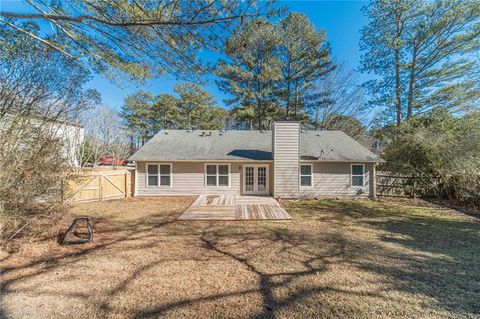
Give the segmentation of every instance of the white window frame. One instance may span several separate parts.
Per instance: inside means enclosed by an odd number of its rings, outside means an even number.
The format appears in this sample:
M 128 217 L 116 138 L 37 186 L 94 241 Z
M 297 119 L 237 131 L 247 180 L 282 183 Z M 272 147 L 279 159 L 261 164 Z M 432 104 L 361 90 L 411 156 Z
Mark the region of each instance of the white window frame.
M 313 180 L 313 163 L 300 163 L 299 176 L 300 176 L 299 181 L 299 186 L 302 188 L 312 188 L 313 186 L 314 181 Z M 307 186 L 303 186 L 301 182 L 301 179 L 303 176 L 307 177 L 311 177 L 311 184 Z M 310 166 L 311 170 L 311 174 L 309 175 L 303 175 L 301 171 L 301 167 L 303 166 Z
M 146 163 L 146 187 L 155 187 L 168 188 L 172 188 L 173 186 L 173 167 L 172 163 Z M 153 174 L 149 174 L 148 171 L 148 167 L 151 166 L 157 166 L 157 172 L 159 173 L 155 174 L 158 176 L 157 183 L 157 185 L 149 185 L 148 181 L 149 179 L 149 175 L 155 175 Z M 170 173 L 169 175 L 163 174 L 161 174 L 160 167 L 161 165 L 170 167 Z M 161 177 L 164 176 L 170 176 L 170 185 L 161 185 Z
M 360 187 L 364 187 L 365 185 L 365 164 L 361 163 L 351 163 L 350 168 L 350 177 L 351 187 Z M 356 185 L 354 186 L 353 183 L 353 177 L 355 176 L 362 176 L 362 185 L 360 186 Z M 354 175 L 353 172 L 353 166 L 362 166 L 362 170 L 363 174 L 361 175 Z
M 230 188 L 231 186 L 231 167 L 230 163 L 205 163 L 204 166 L 204 187 L 209 188 Z M 207 166 L 216 166 L 216 184 L 215 186 L 209 185 L 207 183 L 207 175 L 208 177 L 207 170 Z M 220 185 L 219 184 L 219 176 L 226 176 L 223 174 L 221 175 L 219 172 L 219 165 L 229 166 L 228 167 L 228 186 Z M 209 175 L 212 176 L 214 175 Z

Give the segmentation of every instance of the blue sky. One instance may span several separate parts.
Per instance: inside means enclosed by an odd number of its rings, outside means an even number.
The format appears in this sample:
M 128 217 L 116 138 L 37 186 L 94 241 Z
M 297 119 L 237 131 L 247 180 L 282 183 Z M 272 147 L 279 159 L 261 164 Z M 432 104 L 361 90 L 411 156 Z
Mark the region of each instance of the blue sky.
M 360 29 L 367 23 L 367 19 L 362 14 L 361 9 L 368 1 L 325 1 L 321 0 L 299 1 L 285 1 L 278 1 L 278 5 L 287 7 L 291 11 L 301 12 L 308 16 L 316 28 L 326 30 L 327 38 L 331 45 L 334 60 L 338 62 L 343 62 L 353 69 L 356 69 L 359 65 L 360 54 L 359 47 Z M 174 79 L 165 77 L 160 79 L 153 80 L 139 87 L 126 82 L 113 83 L 109 80 L 97 75 L 88 83 L 88 87 L 94 88 L 100 92 L 102 96 L 102 103 L 115 108 L 120 108 L 125 97 L 139 89 L 150 91 L 155 94 L 172 92 L 173 86 L 178 82 Z M 0 10 L 5 10 L 28 11 L 28 8 L 23 5 L 20 0 L 0 0 Z M 212 79 L 203 87 L 214 96 L 220 106 L 224 106 L 223 99 L 227 96 L 219 91 Z M 367 79 L 367 75 L 362 75 L 360 79 Z

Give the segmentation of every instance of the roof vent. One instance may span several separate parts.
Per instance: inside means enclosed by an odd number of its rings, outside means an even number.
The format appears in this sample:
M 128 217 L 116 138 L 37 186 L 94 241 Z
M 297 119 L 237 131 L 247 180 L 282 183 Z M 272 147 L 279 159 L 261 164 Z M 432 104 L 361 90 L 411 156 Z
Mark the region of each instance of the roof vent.
M 191 129 L 187 129 L 186 132 L 189 133 L 193 131 Z
M 166 135 L 169 133 L 166 131 L 163 133 Z
M 307 132 L 305 131 L 307 130 L 303 129 L 302 128 L 301 133 L 305 134 Z
M 262 133 L 266 133 L 265 132 L 263 129 L 259 131 Z

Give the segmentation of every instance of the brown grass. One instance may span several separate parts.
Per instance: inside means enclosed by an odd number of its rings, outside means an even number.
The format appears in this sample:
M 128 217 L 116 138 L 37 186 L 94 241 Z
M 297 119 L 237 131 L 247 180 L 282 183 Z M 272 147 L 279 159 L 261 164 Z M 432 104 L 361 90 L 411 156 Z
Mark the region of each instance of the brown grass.
M 407 206 L 396 203 L 363 201 L 301 201 L 288 203 L 287 209 L 294 219 L 292 223 L 250 222 L 176 222 L 175 218 L 192 202 L 193 198 L 132 199 L 110 202 L 82 204 L 72 208 L 72 214 L 91 215 L 95 223 L 94 243 L 63 248 L 50 240 L 28 244 L 16 254 L 5 256 L 2 262 L 3 299 L 0 317 L 15 318 L 152 318 L 157 317 L 212 318 L 338 318 L 478 318 L 480 313 L 480 224 L 475 219 L 453 211 L 431 208 Z

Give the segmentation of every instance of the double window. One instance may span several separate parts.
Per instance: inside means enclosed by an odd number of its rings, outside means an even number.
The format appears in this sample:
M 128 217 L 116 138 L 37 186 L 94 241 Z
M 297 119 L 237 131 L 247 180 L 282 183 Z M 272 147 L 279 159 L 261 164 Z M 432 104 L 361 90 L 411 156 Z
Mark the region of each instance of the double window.
M 312 173 L 313 175 L 312 168 L 313 164 L 302 164 L 300 167 L 300 186 L 303 187 L 312 187 Z
M 211 187 L 216 187 L 220 186 L 227 187 L 229 186 L 229 173 L 230 169 L 228 164 L 205 164 L 205 173 L 206 171 L 205 177 L 206 181 L 205 182 L 206 186 Z
M 351 167 L 351 185 L 354 186 L 359 186 L 363 187 L 364 185 L 364 165 L 360 164 L 352 164 Z
M 171 187 L 171 172 L 172 164 L 147 164 L 147 186 L 158 186 Z

